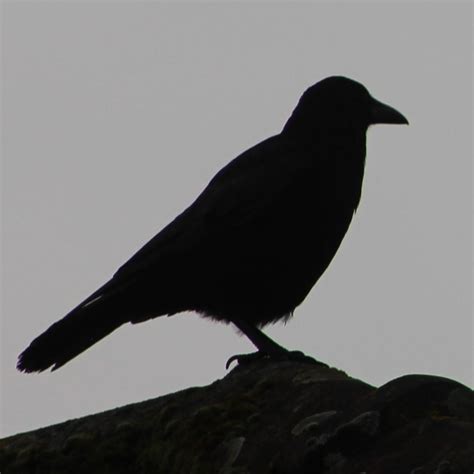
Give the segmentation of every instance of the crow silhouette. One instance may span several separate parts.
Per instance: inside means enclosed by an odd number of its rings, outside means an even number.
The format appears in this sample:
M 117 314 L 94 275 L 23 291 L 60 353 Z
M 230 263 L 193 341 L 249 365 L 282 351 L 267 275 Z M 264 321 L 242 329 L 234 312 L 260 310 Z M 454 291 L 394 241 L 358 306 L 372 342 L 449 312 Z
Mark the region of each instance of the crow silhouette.
M 348 228 L 360 201 L 366 151 L 366 132 L 371 123 L 408 124 L 406 118 L 393 108 L 374 99 L 363 85 L 345 77 L 328 77 L 305 91 L 282 131 L 244 152 L 219 171 L 193 203 L 118 269 L 111 279 L 32 342 L 19 357 L 17 369 L 27 372 L 37 372 L 60 367 L 125 323 L 137 323 L 161 316 L 190 310 L 212 319 L 234 324 L 258 349 L 257 356 L 284 356 L 291 353 L 270 339 L 259 328 L 276 321 L 288 319 L 302 302 L 332 260 Z M 245 360 L 245 354 L 230 359 Z

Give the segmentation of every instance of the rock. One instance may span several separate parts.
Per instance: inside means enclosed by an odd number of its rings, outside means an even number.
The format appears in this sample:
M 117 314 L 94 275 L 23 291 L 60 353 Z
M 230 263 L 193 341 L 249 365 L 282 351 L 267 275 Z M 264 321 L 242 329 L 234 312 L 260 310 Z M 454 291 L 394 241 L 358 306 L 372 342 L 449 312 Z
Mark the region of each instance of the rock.
M 318 363 L 262 360 L 234 368 L 226 377 L 206 387 L 189 389 L 165 396 L 0 440 L 0 474 L 86 473 L 247 474 L 351 474 L 356 473 L 379 474 L 473 474 L 474 466 L 474 396 L 470 389 L 452 380 L 426 375 L 410 375 L 398 378 L 377 389 L 338 370 Z

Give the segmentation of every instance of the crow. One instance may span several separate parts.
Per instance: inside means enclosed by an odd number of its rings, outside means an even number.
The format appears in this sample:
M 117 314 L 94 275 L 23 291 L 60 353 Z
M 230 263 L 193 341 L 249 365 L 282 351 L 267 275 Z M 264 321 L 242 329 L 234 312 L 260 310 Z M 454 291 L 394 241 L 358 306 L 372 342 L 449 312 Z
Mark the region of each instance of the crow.
M 17 368 L 25 372 L 40 372 L 49 368 L 56 370 L 125 323 L 140 323 L 159 316 L 191 311 L 215 320 L 234 324 L 258 349 L 255 357 L 275 357 L 292 354 L 259 330 L 270 323 L 290 318 L 331 262 L 348 228 L 360 201 L 366 153 L 366 131 L 371 124 L 408 124 L 407 119 L 395 109 L 374 99 L 363 85 L 345 77 L 333 76 L 322 80 L 306 90 L 280 133 L 265 140 L 244 152 L 219 171 L 193 203 L 130 258 L 105 284 L 34 340 L 19 357 Z M 228 360 L 245 361 L 246 355 L 237 355 Z

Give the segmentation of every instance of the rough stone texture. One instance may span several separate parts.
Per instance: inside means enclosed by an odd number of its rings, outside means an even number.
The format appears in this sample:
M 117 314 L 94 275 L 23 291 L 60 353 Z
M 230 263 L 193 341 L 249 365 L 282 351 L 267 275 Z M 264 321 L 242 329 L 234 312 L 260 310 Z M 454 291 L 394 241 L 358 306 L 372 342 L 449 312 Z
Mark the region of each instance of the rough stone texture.
M 326 365 L 266 360 L 235 368 L 224 378 L 206 387 L 189 389 L 169 395 L 0 440 L 0 474 L 86 473 L 221 474 L 347 474 L 351 473 L 384 474 L 472 474 L 474 470 L 474 396 L 470 389 L 452 380 L 427 375 L 410 375 L 398 378 L 377 389 Z

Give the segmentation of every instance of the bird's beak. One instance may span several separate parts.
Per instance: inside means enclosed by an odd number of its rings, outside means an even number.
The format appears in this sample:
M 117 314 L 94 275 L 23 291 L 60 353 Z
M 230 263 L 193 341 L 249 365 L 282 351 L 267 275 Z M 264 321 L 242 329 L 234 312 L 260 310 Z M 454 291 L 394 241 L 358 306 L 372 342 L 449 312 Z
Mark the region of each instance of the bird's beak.
M 399 112 L 395 109 L 385 104 L 380 102 L 373 98 L 370 110 L 370 124 L 409 124 L 408 120 Z

